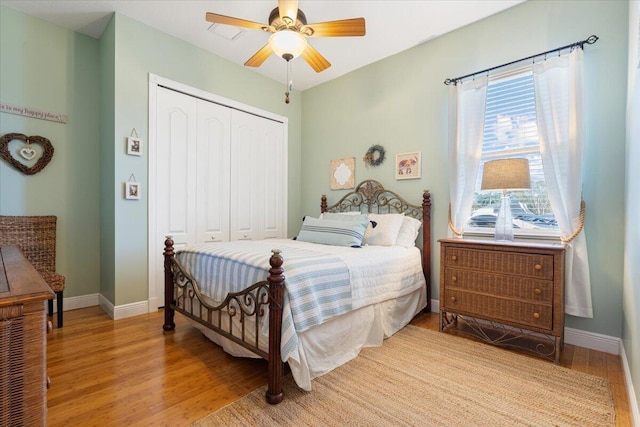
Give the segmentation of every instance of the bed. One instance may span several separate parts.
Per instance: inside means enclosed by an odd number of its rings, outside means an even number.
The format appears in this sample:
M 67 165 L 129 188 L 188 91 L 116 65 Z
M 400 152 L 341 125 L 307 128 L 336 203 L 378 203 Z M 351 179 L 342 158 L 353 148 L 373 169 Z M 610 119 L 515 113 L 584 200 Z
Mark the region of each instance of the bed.
M 321 218 L 305 217 L 301 230 L 296 239 L 277 239 L 199 244 L 175 251 L 171 237 L 166 236 L 164 252 L 165 283 L 164 332 L 175 330 L 174 316 L 176 311 L 187 317 L 194 326 L 232 355 L 265 358 L 268 362 L 268 385 L 265 399 L 272 404 L 278 404 L 284 397 L 281 385 L 284 361 L 288 364 L 298 385 L 305 390 L 311 390 L 311 380 L 354 358 L 363 347 L 381 345 L 383 340 L 405 326 L 419 311 L 430 311 L 431 200 L 429 191 L 423 191 L 421 204 L 412 204 L 395 192 L 386 189 L 377 181 L 365 180 L 330 207 L 325 196 L 321 198 Z M 364 244 L 353 246 L 341 241 L 355 234 Z M 421 231 L 415 226 L 406 234 L 408 221 L 420 223 Z M 382 242 L 390 229 L 395 237 L 391 242 Z M 341 240 L 337 243 L 321 241 L 329 235 Z M 338 230 L 337 234 L 327 234 L 326 230 L 330 225 L 332 232 Z M 391 225 L 402 223 L 399 230 Z

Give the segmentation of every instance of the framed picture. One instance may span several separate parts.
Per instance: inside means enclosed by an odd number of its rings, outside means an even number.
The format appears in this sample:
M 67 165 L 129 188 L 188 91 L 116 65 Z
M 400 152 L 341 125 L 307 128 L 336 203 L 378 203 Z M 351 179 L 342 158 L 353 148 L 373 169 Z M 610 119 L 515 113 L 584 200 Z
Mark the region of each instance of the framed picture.
M 395 168 L 395 176 L 397 180 L 406 179 L 415 179 L 421 177 L 421 151 L 416 151 L 414 152 L 402 153 L 396 155 Z
M 125 182 L 125 199 L 139 200 L 140 198 L 140 184 L 137 182 Z
M 143 143 L 141 139 L 136 137 L 127 137 L 127 153 L 128 155 L 132 155 L 141 156 L 142 154 L 142 147 Z
M 332 190 L 339 189 L 351 189 L 355 187 L 355 157 L 348 158 L 333 160 L 330 161 L 330 187 Z

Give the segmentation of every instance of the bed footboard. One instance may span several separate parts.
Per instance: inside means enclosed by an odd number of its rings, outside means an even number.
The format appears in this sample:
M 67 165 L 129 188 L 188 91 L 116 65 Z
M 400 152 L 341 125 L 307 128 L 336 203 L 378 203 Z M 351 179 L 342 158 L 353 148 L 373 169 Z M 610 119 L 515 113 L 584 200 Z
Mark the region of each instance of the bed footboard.
M 167 332 L 175 329 L 174 315 L 177 311 L 211 330 L 262 357 L 268 361 L 268 375 L 269 379 L 266 400 L 273 405 L 281 402 L 284 396 L 281 385 L 282 370 L 281 345 L 282 312 L 284 293 L 283 259 L 279 249 L 273 249 L 269 262 L 271 266 L 267 280 L 256 283 L 240 292 L 228 294 L 224 301 L 217 304 L 201 293 L 197 282 L 175 257 L 174 243 L 170 236 L 166 236 L 164 252 L 165 288 L 164 322 L 163 330 Z M 260 329 L 265 319 L 267 305 L 269 317 L 268 353 L 260 345 Z M 253 323 L 253 330 L 249 331 L 246 326 Z M 234 329 L 234 324 L 241 325 Z M 253 318 L 253 322 L 246 321 Z

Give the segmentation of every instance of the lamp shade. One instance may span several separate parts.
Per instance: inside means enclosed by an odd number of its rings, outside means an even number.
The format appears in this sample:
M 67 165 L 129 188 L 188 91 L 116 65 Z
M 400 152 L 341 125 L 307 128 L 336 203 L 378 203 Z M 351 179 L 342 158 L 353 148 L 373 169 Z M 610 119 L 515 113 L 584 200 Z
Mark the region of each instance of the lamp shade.
M 531 188 L 530 180 L 529 163 L 527 159 L 521 158 L 511 158 L 507 159 L 494 160 L 485 162 L 481 186 L 481 190 L 525 190 Z
M 288 29 L 284 29 L 273 34 L 269 39 L 269 44 L 274 52 L 279 56 L 285 58 L 287 61 L 297 57 L 307 48 L 307 41 L 305 37 L 298 32 Z

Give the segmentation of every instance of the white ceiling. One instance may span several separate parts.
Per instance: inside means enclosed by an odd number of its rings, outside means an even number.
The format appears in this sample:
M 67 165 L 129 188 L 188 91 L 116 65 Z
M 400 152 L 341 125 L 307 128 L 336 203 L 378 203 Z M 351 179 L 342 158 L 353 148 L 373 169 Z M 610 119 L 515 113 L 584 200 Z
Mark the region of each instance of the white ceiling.
M 304 90 L 420 44 L 426 41 L 521 3 L 526 0 L 299 0 L 299 6 L 305 14 L 309 24 L 364 16 L 366 23 L 366 37 L 312 38 L 310 42 L 333 66 L 318 74 L 299 57 L 291 62 L 295 89 Z M 205 21 L 205 12 L 212 12 L 267 24 L 270 11 L 277 6 L 277 0 L 109 0 L 0 0 L 0 5 L 8 7 L 95 38 L 100 37 L 114 11 L 241 65 L 268 41 L 269 34 L 258 30 L 246 30 L 234 40 L 228 40 L 207 30 L 211 25 Z M 286 77 L 286 62 L 273 54 L 262 66 L 253 70 L 284 84 Z

